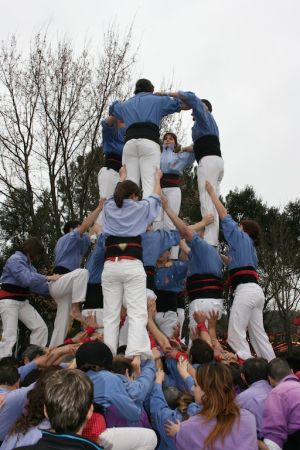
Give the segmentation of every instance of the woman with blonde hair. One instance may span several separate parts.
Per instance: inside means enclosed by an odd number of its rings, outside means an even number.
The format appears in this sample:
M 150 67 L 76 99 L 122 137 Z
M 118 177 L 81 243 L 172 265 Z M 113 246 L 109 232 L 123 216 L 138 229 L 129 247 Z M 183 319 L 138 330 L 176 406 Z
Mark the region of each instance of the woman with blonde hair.
M 197 384 L 194 389 L 195 401 L 203 406 L 200 413 L 181 423 L 170 423 L 165 427 L 169 436 L 175 436 L 176 448 L 178 450 L 198 449 L 201 450 L 222 450 L 239 448 L 245 450 L 253 450 L 257 448 L 256 425 L 254 416 L 248 411 L 240 408 L 235 402 L 235 393 L 231 373 L 227 366 L 220 363 L 210 363 L 202 366 L 197 370 L 196 377 Z

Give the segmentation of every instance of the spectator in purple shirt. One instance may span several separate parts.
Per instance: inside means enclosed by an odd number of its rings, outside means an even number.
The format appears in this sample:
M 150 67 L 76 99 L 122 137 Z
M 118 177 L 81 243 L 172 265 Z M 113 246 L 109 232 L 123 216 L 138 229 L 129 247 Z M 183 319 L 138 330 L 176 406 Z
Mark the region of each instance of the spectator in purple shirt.
M 279 357 L 271 361 L 268 366 L 268 371 L 269 381 L 273 388 L 266 399 L 263 417 L 263 431 L 266 445 L 269 450 L 295 450 L 300 448 L 300 384 L 299 380 L 292 372 L 287 362 Z
M 182 423 L 175 424 L 170 422 L 166 427 L 169 436 L 175 437 L 176 449 L 181 450 L 211 448 L 215 450 L 234 449 L 253 450 L 257 449 L 257 442 L 255 420 L 253 414 L 246 410 L 240 408 L 235 402 L 235 396 L 232 378 L 228 367 L 221 363 L 203 365 L 200 369 L 197 370 L 196 377 L 197 384 L 194 389 L 195 401 L 203 406 L 199 414 L 194 416 Z
M 263 438 L 262 419 L 265 401 L 272 388 L 271 387 L 267 380 L 268 376 L 268 364 L 266 360 L 262 358 L 249 358 L 244 363 L 242 367 L 242 377 L 248 386 L 248 388 L 237 396 L 237 401 L 241 408 L 243 408 L 253 413 L 256 419 L 257 435 L 259 440 Z

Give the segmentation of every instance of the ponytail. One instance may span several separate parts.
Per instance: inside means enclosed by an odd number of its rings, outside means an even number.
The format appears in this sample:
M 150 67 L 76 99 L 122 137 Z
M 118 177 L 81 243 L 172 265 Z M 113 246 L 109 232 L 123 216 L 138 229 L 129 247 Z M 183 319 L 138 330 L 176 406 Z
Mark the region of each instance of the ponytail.
M 261 234 L 262 234 L 260 226 L 255 220 L 246 219 L 241 221 L 241 224 L 244 232 L 248 234 L 252 239 L 255 247 L 259 246 L 261 241 Z
M 118 184 L 114 192 L 114 200 L 118 208 L 121 208 L 123 205 L 123 200 L 129 198 L 133 195 L 139 195 L 140 193 L 139 188 L 136 183 L 130 180 L 125 180 L 125 181 L 118 183 Z

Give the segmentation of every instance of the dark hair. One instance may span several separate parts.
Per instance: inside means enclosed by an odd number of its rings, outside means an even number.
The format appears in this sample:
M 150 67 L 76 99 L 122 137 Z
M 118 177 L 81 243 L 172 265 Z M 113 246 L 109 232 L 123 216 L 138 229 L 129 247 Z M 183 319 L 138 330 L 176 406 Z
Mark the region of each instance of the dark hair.
M 52 366 L 48 368 L 40 371 L 38 380 L 36 383 L 34 388 L 27 393 L 27 397 L 28 401 L 23 412 L 21 417 L 17 420 L 10 432 L 10 434 L 17 433 L 21 433 L 25 434 L 31 427 L 37 426 L 43 421 L 45 417 L 44 413 L 45 391 L 45 387 L 48 380 L 53 373 L 59 370 L 62 370 L 60 366 Z
M 179 396 L 180 398 L 181 392 L 177 387 L 173 386 L 166 386 L 168 387 L 163 387 L 163 393 L 166 401 L 170 409 L 174 409 L 177 407 Z
M 21 365 L 20 364 L 17 358 L 13 356 L 7 356 L 0 359 L 0 364 L 3 365 L 8 365 L 13 366 L 17 368 Z
M 262 380 L 267 380 L 268 368 L 268 363 L 264 358 L 258 357 L 256 358 L 250 358 L 246 360 L 245 361 L 242 367 L 242 372 L 248 385 L 250 385 L 255 382 Z
M 19 374 L 18 370 L 16 366 L 8 363 L 9 362 L 0 362 L 0 385 L 12 386 L 18 382 L 20 377 Z
M 33 383 L 37 381 L 40 377 L 43 371 L 42 369 L 37 368 L 32 370 L 24 377 L 20 384 L 21 387 L 27 387 L 31 385 Z
M 127 369 L 129 377 L 130 375 L 131 377 L 133 373 L 133 369 L 132 366 L 130 362 L 125 356 L 119 355 L 113 358 L 112 366 L 112 370 L 113 372 L 118 374 L 125 375 Z
M 29 362 L 30 362 L 37 357 L 45 354 L 45 350 L 40 346 L 35 344 L 30 344 L 30 345 L 26 347 L 22 354 L 21 359 L 24 364 L 24 358 L 28 358 Z
M 154 91 L 154 87 L 150 81 L 151 80 L 145 79 L 140 79 L 136 82 L 134 94 L 137 94 L 143 92 L 152 92 Z
M 243 228 L 243 231 L 247 233 L 252 239 L 255 246 L 259 245 L 261 241 L 261 229 L 259 224 L 254 220 L 249 219 L 245 219 L 240 222 Z
M 207 107 L 210 113 L 212 112 L 212 105 L 210 101 L 206 99 L 201 99 L 202 103 L 204 103 Z
M 129 197 L 134 194 L 139 196 L 140 192 L 139 187 L 138 188 L 137 184 L 130 180 L 125 180 L 125 181 L 118 183 L 114 192 L 114 200 L 118 208 L 121 208 L 123 204 L 123 200 L 126 199 L 131 198 Z
M 45 388 L 45 406 L 46 412 L 52 427 L 58 433 L 77 433 L 84 423 L 86 419 L 89 410 L 93 402 L 93 383 L 85 373 L 77 369 L 63 369 L 51 375 L 47 380 Z
M 191 362 L 191 364 L 199 364 L 208 363 L 214 360 L 214 352 L 212 348 L 211 348 L 209 344 L 201 339 L 195 339 L 192 343 L 189 353 Z
M 71 229 L 73 229 L 77 228 L 80 224 L 80 222 L 78 221 L 69 221 L 67 222 L 66 222 L 63 228 L 63 230 L 64 234 L 65 234 L 69 233 Z
M 291 374 L 291 369 L 287 361 L 281 358 L 275 358 L 268 363 L 268 376 L 269 376 L 273 379 L 278 382 L 282 380 L 285 377 Z
M 168 134 L 169 135 L 172 136 L 175 142 L 175 146 L 177 146 L 178 145 L 177 136 L 175 133 L 171 132 L 166 132 L 163 137 L 163 142 Z
M 44 247 L 42 243 L 39 238 L 35 237 L 33 237 L 28 239 L 21 245 L 20 250 L 23 253 L 31 259 L 32 261 L 36 259 L 41 256 L 44 252 Z

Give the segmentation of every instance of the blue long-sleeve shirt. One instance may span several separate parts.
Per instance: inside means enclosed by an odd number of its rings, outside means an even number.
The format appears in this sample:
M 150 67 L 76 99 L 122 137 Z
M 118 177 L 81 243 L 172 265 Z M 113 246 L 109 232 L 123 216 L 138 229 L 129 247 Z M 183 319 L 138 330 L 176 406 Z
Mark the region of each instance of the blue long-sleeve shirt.
M 104 263 L 105 251 L 105 236 L 101 233 L 97 238 L 96 244 L 94 249 L 91 253 L 86 263 L 86 268 L 89 273 L 89 279 L 88 283 L 95 284 L 101 283 L 101 280 Z
M 126 391 L 130 397 L 138 406 L 142 407 L 143 403 L 151 389 L 152 389 L 156 371 L 155 365 L 153 360 L 146 360 L 142 365 L 141 370 L 141 374 L 133 381 L 128 380 L 126 376 L 118 374 L 117 375 L 122 381 L 125 387 Z
M 152 421 L 154 428 L 158 431 L 160 438 L 160 444 L 157 450 L 171 450 L 176 449 L 175 442 L 173 438 L 167 436 L 165 430 L 165 424 L 169 421 L 176 423 L 177 420 L 182 421 L 182 413 L 177 409 L 174 410 L 170 409 L 166 401 L 163 393 L 161 384 L 155 383 L 151 393 L 150 402 L 150 413 Z M 188 415 L 190 416 L 195 414 L 201 410 L 201 407 L 195 403 L 191 403 L 188 407 Z
M 194 233 L 191 241 L 187 242 L 192 251 L 189 253 L 188 270 L 188 276 L 191 276 L 195 274 L 209 274 L 214 275 L 219 278 L 222 278 L 222 271 L 223 263 L 221 258 L 217 250 L 213 246 L 209 244 L 198 235 Z
M 159 212 L 161 204 L 160 198 L 156 193 L 140 201 L 136 201 L 129 199 L 125 199 L 121 208 L 118 208 L 112 196 L 105 202 L 102 219 L 103 221 L 103 233 L 114 236 L 138 236 L 145 232 L 148 226 L 157 216 Z
M 143 260 L 144 266 L 155 266 L 158 259 L 161 254 L 173 246 L 178 245 L 180 241 L 180 234 L 178 230 L 167 230 L 162 229 L 154 231 L 148 231 L 142 234 Z
M 90 242 L 89 238 L 87 234 L 80 235 L 79 231 L 80 230 L 76 229 L 62 236 L 57 242 L 55 249 L 55 266 L 60 266 L 64 267 L 70 271 L 80 268 L 81 259 L 88 249 Z
M 109 153 L 114 153 L 120 155 L 122 155 L 124 145 L 125 141 L 126 128 L 122 128 L 118 127 L 114 124 L 110 126 L 104 118 L 101 122 L 102 132 L 102 142 L 103 152 L 105 155 Z
M 10 257 L 9 257 L 4 266 L 1 278 L 1 283 L 10 284 L 18 286 L 24 288 L 28 288 L 32 292 L 43 295 L 48 295 L 49 293 L 47 277 L 37 272 L 36 268 L 31 264 L 27 256 L 23 252 L 17 251 Z
M 181 175 L 186 168 L 192 166 L 195 160 L 194 152 L 186 152 L 174 153 L 174 146 L 170 145 L 163 145 L 163 149 L 160 162 L 160 167 L 163 173 L 172 173 Z
M 245 232 L 239 228 L 238 224 L 234 221 L 230 215 L 226 215 L 222 222 L 222 227 L 225 238 L 229 245 L 229 250 L 228 254 L 229 260 L 228 266 L 229 270 L 241 267 L 251 266 L 257 269 L 257 256 L 255 247 L 252 238 Z
M 215 120 L 210 112 L 206 110 L 205 106 L 201 100 L 201 99 L 196 96 L 195 93 L 187 91 L 188 92 L 180 91 L 179 90 L 179 94 L 183 96 L 185 103 L 192 107 L 193 112 L 195 121 L 192 130 L 192 136 L 193 142 L 202 137 L 208 135 L 214 135 L 219 137 L 219 132 L 218 127 Z
M 124 102 L 115 101 L 110 107 L 109 114 L 114 116 L 123 121 L 126 125 L 128 127 L 134 123 L 149 122 L 159 126 L 161 121 L 162 117 L 176 112 L 180 112 L 182 103 L 179 99 L 166 96 L 157 96 L 151 93 L 143 92 L 135 95 L 126 101 Z
M 126 420 L 127 420 L 128 426 L 135 426 L 139 421 L 142 411 L 141 406 L 136 404 L 134 400 L 130 396 L 126 390 L 126 386 L 119 376 L 108 371 L 104 370 L 97 372 L 90 370 L 86 373 L 94 384 L 94 402 L 99 404 L 106 408 L 113 406 L 117 409 L 118 413 Z
M 182 282 L 186 277 L 187 273 L 188 263 L 187 262 L 175 261 L 170 267 L 166 267 L 156 268 L 155 275 L 155 283 L 156 289 L 161 290 L 176 292 L 181 292 L 183 288 Z

